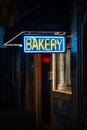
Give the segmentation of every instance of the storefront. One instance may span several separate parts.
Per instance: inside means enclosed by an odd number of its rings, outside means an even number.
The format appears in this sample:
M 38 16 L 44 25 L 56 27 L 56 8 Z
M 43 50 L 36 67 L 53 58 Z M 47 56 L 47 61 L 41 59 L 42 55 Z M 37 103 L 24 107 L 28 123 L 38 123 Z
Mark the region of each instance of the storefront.
M 38 126 L 42 125 L 48 127 L 48 125 L 50 126 L 52 130 L 71 128 L 72 126 L 72 78 L 71 80 L 72 75 L 71 70 L 72 70 L 71 66 L 72 54 L 72 46 L 71 39 L 72 37 L 70 33 L 64 32 L 34 32 L 33 31 L 29 32 L 20 33 L 18 36 L 21 34 L 22 38 L 23 44 L 19 45 L 20 44 L 15 44 L 11 40 L 5 44 L 10 49 L 11 46 L 15 46 L 11 48 L 14 50 L 11 53 L 14 60 L 11 64 L 14 64 L 15 61 L 16 66 L 12 65 L 12 81 L 15 82 L 18 87 L 17 89 L 19 93 L 18 96 L 19 96 L 18 100 L 19 110 L 23 110 L 28 111 L 35 112 L 36 118 L 36 125 Z M 15 72 L 14 74 L 13 72 L 13 68 Z M 18 81 L 19 84 L 17 84 L 17 79 Z M 15 73 L 17 77 L 15 78 Z M 15 47 L 18 46 L 17 49 Z M 24 94 L 23 96 L 20 94 Z
M 67 129 L 71 129 L 72 127 L 72 86 L 71 75 L 72 77 L 71 70 L 72 48 L 71 38 L 72 38 L 71 34 L 66 32 L 39 32 L 35 33 L 35 32 L 30 35 L 24 37 L 24 52 L 27 53 L 34 53 L 34 63 L 35 69 L 34 67 L 35 86 L 35 102 L 36 110 L 35 108 L 36 114 L 36 120 L 37 124 L 42 125 L 47 127 L 48 124 L 50 124 L 52 130 L 63 129 L 63 130 L 67 128 Z M 59 48 L 56 47 L 56 42 L 57 44 Z M 57 49 L 61 48 L 60 49 L 60 50 Z M 63 42 L 62 40 L 63 38 Z M 40 48 L 41 46 L 41 50 Z M 52 48 L 53 46 L 53 50 Z

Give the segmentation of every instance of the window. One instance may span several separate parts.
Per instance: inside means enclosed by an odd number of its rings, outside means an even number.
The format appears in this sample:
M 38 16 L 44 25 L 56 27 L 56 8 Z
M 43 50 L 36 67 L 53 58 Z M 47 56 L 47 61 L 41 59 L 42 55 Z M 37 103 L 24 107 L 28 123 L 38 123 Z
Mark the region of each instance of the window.
M 71 43 L 68 43 L 67 46 L 66 53 L 54 54 L 52 54 L 52 66 L 53 76 L 52 80 L 53 92 L 54 90 L 59 91 L 70 92 L 71 94 Z

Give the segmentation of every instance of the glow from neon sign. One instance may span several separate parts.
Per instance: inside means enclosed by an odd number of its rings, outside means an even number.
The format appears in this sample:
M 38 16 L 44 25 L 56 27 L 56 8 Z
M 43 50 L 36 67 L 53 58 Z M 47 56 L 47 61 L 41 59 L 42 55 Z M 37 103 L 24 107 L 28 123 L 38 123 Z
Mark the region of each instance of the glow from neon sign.
M 65 37 L 63 36 L 24 36 L 24 52 L 27 53 L 61 53 L 65 52 L 66 48 L 65 41 Z

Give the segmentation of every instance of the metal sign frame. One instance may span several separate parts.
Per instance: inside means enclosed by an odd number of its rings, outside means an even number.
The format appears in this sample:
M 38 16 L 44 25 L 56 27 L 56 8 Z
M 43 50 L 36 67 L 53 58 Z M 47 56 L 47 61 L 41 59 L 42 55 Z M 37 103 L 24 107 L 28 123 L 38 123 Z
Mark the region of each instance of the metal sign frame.
M 59 36 L 55 35 L 57 36 L 53 35 L 55 36 L 45 35 L 47 36 L 43 35 L 30 35 L 26 36 L 25 34 L 23 41 L 24 51 L 26 53 L 64 53 L 66 51 L 66 47 L 65 36 Z

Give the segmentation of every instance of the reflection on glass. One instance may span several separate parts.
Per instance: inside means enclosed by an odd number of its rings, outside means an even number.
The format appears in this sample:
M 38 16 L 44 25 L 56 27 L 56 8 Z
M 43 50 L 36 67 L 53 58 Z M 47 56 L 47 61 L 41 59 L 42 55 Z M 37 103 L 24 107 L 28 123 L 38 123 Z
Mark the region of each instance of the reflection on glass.
M 67 47 L 67 49 L 66 53 L 54 54 L 53 53 L 52 60 L 53 64 L 52 62 L 53 66 L 52 64 L 53 73 L 53 90 L 59 91 L 70 92 L 71 94 L 71 73 L 70 75 L 71 71 L 71 47 Z
M 58 54 L 60 55 L 56 57 L 58 57 L 59 64 L 58 62 L 57 68 L 58 66 L 58 75 L 57 79 L 58 83 L 57 82 L 58 89 L 63 89 L 61 88 L 65 86 L 65 55 L 63 54 Z

